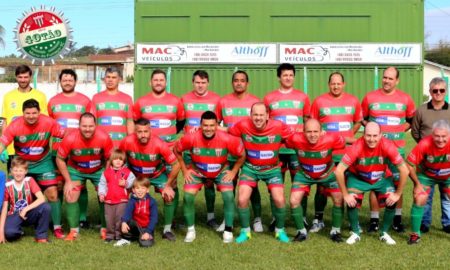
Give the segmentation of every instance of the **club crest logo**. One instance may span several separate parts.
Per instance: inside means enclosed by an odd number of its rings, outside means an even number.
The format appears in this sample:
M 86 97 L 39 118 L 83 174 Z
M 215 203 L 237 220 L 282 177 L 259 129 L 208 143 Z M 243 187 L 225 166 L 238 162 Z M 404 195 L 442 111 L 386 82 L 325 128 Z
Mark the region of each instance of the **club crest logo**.
M 232 115 L 232 109 L 228 108 L 225 110 L 225 115 L 229 115 L 228 116 Z
M 430 155 L 427 156 L 427 160 L 429 163 L 433 163 L 434 159 L 434 157 Z
M 130 152 L 129 155 L 131 158 L 135 159 L 136 158 L 136 154 L 134 152 Z
M 192 152 L 196 155 L 199 155 L 201 151 L 200 148 L 193 148 Z
M 347 114 L 351 114 L 352 112 L 352 107 L 345 107 L 345 111 Z
M 117 104 L 119 105 L 119 109 L 121 110 L 125 110 L 126 106 L 126 104 L 122 103 Z
M 80 149 L 76 149 L 73 151 L 74 155 L 79 156 L 80 156 L 82 152 L 81 151 Z
M 374 103 L 372 106 L 372 107 L 374 110 L 378 110 L 380 108 L 380 104 L 378 103 Z
M 362 165 L 366 164 L 365 163 L 365 158 L 360 158 L 359 160 L 359 164 Z
M 41 132 L 37 134 L 39 135 L 38 136 L 39 140 L 43 140 L 45 137 L 45 132 Z
M 305 152 L 301 150 L 298 150 L 297 152 L 298 156 L 303 157 L 305 156 Z
M 188 103 L 187 106 L 188 110 L 193 110 L 194 109 L 194 105 L 192 103 Z
M 324 158 L 328 155 L 328 151 L 324 150 L 326 151 L 321 151 L 320 154 L 322 158 Z
M 78 111 L 78 113 L 82 111 L 82 106 L 80 105 L 75 105 L 75 109 L 77 113 Z
M 56 111 L 54 112 L 60 112 L 61 110 L 61 105 L 57 104 L 59 105 L 56 105 L 54 110 Z
M 245 135 L 245 141 L 250 142 L 254 141 L 253 140 L 251 136 L 249 135 Z
M 175 107 L 171 105 L 167 105 L 166 107 L 168 112 L 175 112 L 174 109 Z
M 27 139 L 26 136 L 21 136 L 20 135 L 19 140 L 21 143 L 25 143 Z
M 153 154 L 149 154 L 149 157 L 150 161 L 156 161 L 157 155 Z
M 383 157 L 380 157 L 378 158 L 379 164 L 384 164 L 384 160 Z
M 94 148 L 93 151 L 95 155 L 99 155 L 101 151 L 101 148 Z
M 148 113 L 152 112 L 152 107 L 150 106 L 145 106 L 144 108 L 144 112 Z
M 403 109 L 403 105 L 400 103 L 396 103 L 395 105 L 397 110 L 400 111 Z
M 294 100 L 293 102 L 294 108 L 300 108 L 301 102 Z
M 223 149 L 219 148 L 218 148 L 214 150 L 216 151 L 215 152 L 216 156 L 221 156 Z
M 99 103 L 98 106 L 100 110 L 104 110 L 106 106 L 105 103 L 101 102 L 103 103 Z
M 271 104 L 272 109 L 278 109 L 279 107 L 279 103 L 277 102 L 275 102 Z
M 275 141 L 275 136 L 269 136 L 267 137 L 269 142 L 270 143 L 274 143 Z
M 209 111 L 213 111 L 215 107 L 215 105 L 213 104 L 208 104 L 207 106 Z
M 330 115 L 331 111 L 330 108 L 326 107 L 323 109 L 323 113 L 326 115 Z

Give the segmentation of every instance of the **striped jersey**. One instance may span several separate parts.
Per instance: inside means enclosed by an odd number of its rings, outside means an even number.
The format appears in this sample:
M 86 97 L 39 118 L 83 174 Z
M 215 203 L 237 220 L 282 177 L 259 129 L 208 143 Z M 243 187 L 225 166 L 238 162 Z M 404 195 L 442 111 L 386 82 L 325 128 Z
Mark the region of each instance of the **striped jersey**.
M 220 99 L 219 95 L 212 91 L 208 90 L 205 96 L 199 96 L 194 93 L 194 91 L 189 92 L 182 96 L 181 100 L 184 106 L 186 122 L 185 125 L 185 132 L 187 133 L 192 129 L 200 126 L 200 119 L 203 112 L 207 111 L 211 111 L 215 112 L 217 116 L 219 115 L 218 110 L 218 104 Z
M 423 173 L 429 177 L 436 179 L 446 181 L 450 176 L 450 143 L 447 143 L 444 148 L 439 148 L 434 145 L 433 139 L 431 135 L 424 137 L 413 149 L 407 158 L 407 162 L 411 164 L 416 166 L 418 171 Z
M 11 215 L 15 213 L 19 213 L 23 209 L 32 203 L 36 198 L 35 194 L 41 190 L 38 185 L 32 177 L 25 177 L 18 188 L 16 185 L 16 181 L 12 180 L 6 182 L 5 187 L 5 191 L 4 202 L 8 202 L 8 210 L 7 214 Z
M 47 107 L 49 116 L 57 121 L 59 125 L 63 128 L 68 132 L 79 128 L 79 119 L 82 114 L 86 112 L 91 112 L 91 102 L 89 98 L 83 94 L 75 91 L 75 95 L 69 97 L 63 94 L 65 93 L 60 93 L 51 98 L 48 103 L 48 107 Z M 54 152 L 56 152 L 62 139 L 56 138 L 52 138 L 52 148 Z
M 63 159 L 68 159 L 67 164 L 70 167 L 82 173 L 88 174 L 97 172 L 98 171 L 105 167 L 106 162 L 109 158 L 113 149 L 113 143 L 107 133 L 97 128 L 91 139 L 85 139 L 79 130 L 74 130 L 65 136 L 58 149 L 57 156 Z
M 383 93 L 382 89 L 369 92 L 362 101 L 362 110 L 364 119 L 376 122 L 380 125 L 383 136 L 393 141 L 397 147 L 403 148 L 406 144 L 405 139 L 405 127 L 406 119 L 414 117 L 415 111 L 415 105 L 411 97 L 407 94 L 400 90 L 396 89 L 394 93 L 389 95 Z
M 229 134 L 240 137 L 243 141 L 246 152 L 246 158 L 245 165 L 249 168 L 257 172 L 267 171 L 276 168 L 280 168 L 279 151 L 283 140 L 294 134 L 292 128 L 280 121 L 269 119 L 265 128 L 261 131 L 256 129 L 250 118 L 248 118 L 237 123 L 229 129 Z
M 133 103 L 130 96 L 120 91 L 116 94 L 109 94 L 108 89 L 101 92 L 94 95 L 92 100 L 93 108 L 93 112 L 97 119 L 98 128 L 99 128 L 106 132 L 111 138 L 115 148 L 119 145 L 121 140 L 127 136 L 127 120 L 133 120 Z
M 198 130 L 197 132 L 183 136 L 176 144 L 175 149 L 180 152 L 187 151 L 191 152 L 192 162 L 195 165 L 194 170 L 198 176 L 208 178 L 216 178 L 227 165 L 227 160 L 228 154 L 236 156 L 242 156 L 244 150 L 244 146 L 239 138 L 228 134 L 225 132 L 217 130 L 213 138 L 209 139 L 204 138 L 201 130 Z
M 176 122 L 183 120 L 185 118 L 183 105 L 178 97 L 167 92 L 163 97 L 158 98 L 154 97 L 152 93 L 150 93 L 137 100 L 133 107 L 134 117 L 135 120 L 142 118 L 149 120 L 152 131 L 152 133 L 158 136 L 163 140 L 168 143 L 171 148 L 174 144 L 177 136 Z
M 258 97 L 247 93 L 243 99 L 239 99 L 234 93 L 230 93 L 221 98 L 218 105 L 219 119 L 222 119 L 224 126 L 229 128 L 238 122 L 249 117 L 250 115 L 251 108 L 253 104 L 260 101 Z
M 367 146 L 363 138 L 360 138 L 348 149 L 342 159 L 341 163 L 349 168 L 350 171 L 356 175 L 362 180 L 372 184 L 384 178 L 392 176 L 392 174 L 388 167 L 388 159 L 392 164 L 397 165 L 403 163 L 403 159 L 393 142 L 385 138 L 381 138 L 377 146 L 372 149 Z
M 334 149 L 343 149 L 345 146 L 345 140 L 343 136 L 335 134 L 326 134 L 320 137 L 316 144 L 310 144 L 304 134 L 305 133 L 297 133 L 286 140 L 286 146 L 295 150 L 297 154 L 297 156 L 301 169 L 307 177 L 318 180 L 326 178 L 333 172 L 335 168 L 332 157 L 332 153 Z
M 148 143 L 145 145 L 140 144 L 136 135 L 137 134 L 130 134 L 120 144 L 119 148 L 127 154 L 128 166 L 136 176 L 144 176 L 152 179 L 158 177 L 167 170 L 165 164 L 173 164 L 177 161 L 175 156 L 167 144 L 158 137 L 158 136 L 151 134 Z
M 0 143 L 7 146 L 14 141 L 14 147 L 16 154 L 25 160 L 35 162 L 41 160 L 48 154 L 50 146 L 50 137 L 63 138 L 64 134 L 64 130 L 60 126 L 55 120 L 45 115 L 40 114 L 36 123 L 32 125 L 29 125 L 22 116 L 14 120 L 4 131 L 0 139 Z

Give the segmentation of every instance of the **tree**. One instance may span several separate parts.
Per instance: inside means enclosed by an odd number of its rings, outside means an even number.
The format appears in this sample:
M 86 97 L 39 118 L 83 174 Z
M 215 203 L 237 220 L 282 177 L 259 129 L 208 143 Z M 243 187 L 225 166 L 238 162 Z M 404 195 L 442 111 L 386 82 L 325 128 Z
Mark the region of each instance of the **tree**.
M 4 33 L 5 33 L 5 29 L 0 25 L 0 46 L 4 48 L 5 44 L 3 37 Z
M 110 47 L 106 48 L 99 49 L 97 53 L 100 54 L 114 54 L 114 52 L 112 48 Z
M 425 59 L 442 65 L 449 66 L 450 66 L 450 43 L 446 41 L 441 40 L 439 43 L 438 47 L 427 52 L 426 51 Z
M 68 55 L 71 57 L 80 57 L 87 56 L 93 54 L 93 55 L 97 54 L 98 48 L 97 48 L 94 46 L 84 46 L 79 49 L 73 49 L 75 50 Z

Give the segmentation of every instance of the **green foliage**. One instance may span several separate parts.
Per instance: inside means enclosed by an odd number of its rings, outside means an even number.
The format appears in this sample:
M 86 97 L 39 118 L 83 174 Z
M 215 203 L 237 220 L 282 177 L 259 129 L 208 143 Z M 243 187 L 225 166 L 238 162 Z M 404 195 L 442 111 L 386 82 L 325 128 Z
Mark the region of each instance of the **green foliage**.
M 126 83 L 130 83 L 134 81 L 134 76 L 132 75 L 128 75 L 126 78 Z
M 425 59 L 445 66 L 450 66 L 450 43 L 445 41 L 440 40 L 438 47 L 429 51 L 425 53 Z
M 16 82 L 16 78 L 13 73 L 9 73 L 5 74 L 5 76 L 0 76 L 0 82 L 5 83 L 14 83 Z

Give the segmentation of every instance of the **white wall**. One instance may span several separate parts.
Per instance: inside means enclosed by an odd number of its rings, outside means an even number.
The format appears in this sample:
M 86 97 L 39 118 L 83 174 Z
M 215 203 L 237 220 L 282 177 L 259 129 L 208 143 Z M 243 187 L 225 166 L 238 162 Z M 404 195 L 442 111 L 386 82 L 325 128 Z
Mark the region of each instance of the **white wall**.
M 423 80 L 423 94 L 429 96 L 429 83 L 433 78 L 442 76 L 441 72 L 441 68 L 440 68 L 436 66 L 425 63 L 424 65 Z M 443 69 L 444 73 L 445 76 L 450 78 L 450 70 L 448 69 Z

